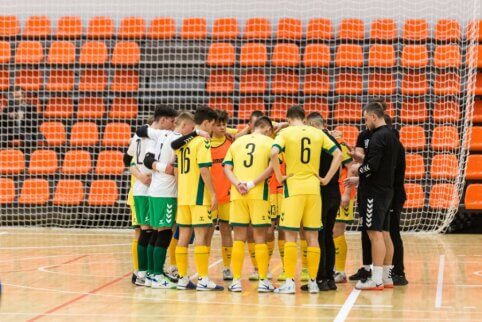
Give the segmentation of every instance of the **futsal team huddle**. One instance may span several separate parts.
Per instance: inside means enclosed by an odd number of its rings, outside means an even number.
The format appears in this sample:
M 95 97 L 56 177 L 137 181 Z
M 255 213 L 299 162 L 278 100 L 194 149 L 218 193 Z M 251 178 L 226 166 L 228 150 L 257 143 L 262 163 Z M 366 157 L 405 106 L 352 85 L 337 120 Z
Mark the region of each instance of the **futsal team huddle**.
M 344 236 L 346 224 L 354 220 L 354 207 L 357 202 L 362 224 L 363 267 L 349 279 L 357 281 L 355 288 L 363 290 L 381 290 L 407 284 L 403 264 L 403 245 L 399 232 L 400 214 L 405 198 L 403 183 L 405 156 L 403 147 L 385 112 L 386 104 L 381 100 L 372 100 L 364 106 L 363 113 L 367 128 L 360 133 L 356 147 L 350 147 L 343 141 L 343 132 L 326 130 L 324 118 L 317 111 L 307 115 L 301 106 L 295 105 L 287 109 L 286 122 L 276 123 L 259 111 L 253 112 L 245 129 L 239 131 L 227 127 L 228 113 L 201 106 L 193 114 L 165 106 L 158 107 L 147 124 L 137 130 L 123 159 L 133 177 L 129 196 L 136 235 L 132 248 L 134 265 L 133 284 L 160 289 L 219 291 L 225 290 L 209 272 L 209 256 L 222 256 L 223 270 L 222 279 L 229 282 L 227 289 L 233 292 L 243 292 L 243 278 L 258 282 L 258 293 L 296 294 L 295 278 L 299 253 L 301 257 L 301 291 L 315 293 L 337 289 L 336 283 L 346 283 L 345 265 L 348 247 Z M 280 252 L 283 270 L 276 278 L 282 283 L 275 288 L 269 266 L 276 245 Z M 211 243 L 216 225 L 221 234 L 221 254 L 213 254 Z M 188 247 L 194 247 L 195 272 L 189 270 Z M 243 269 L 246 246 L 251 257 L 252 267 Z

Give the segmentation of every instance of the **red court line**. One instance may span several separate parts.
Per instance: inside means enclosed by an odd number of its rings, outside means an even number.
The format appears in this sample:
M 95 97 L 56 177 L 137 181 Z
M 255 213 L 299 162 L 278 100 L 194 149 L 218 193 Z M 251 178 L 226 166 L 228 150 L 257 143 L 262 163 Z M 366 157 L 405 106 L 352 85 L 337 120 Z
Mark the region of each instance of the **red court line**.
M 84 294 L 82 294 L 74 298 L 55 307 L 31 319 L 27 320 L 27 322 L 35 321 L 41 318 L 57 311 L 65 307 L 82 299 L 103 289 L 120 281 L 128 276 L 132 274 L 132 272 L 129 272 L 129 273 L 108 282 Z

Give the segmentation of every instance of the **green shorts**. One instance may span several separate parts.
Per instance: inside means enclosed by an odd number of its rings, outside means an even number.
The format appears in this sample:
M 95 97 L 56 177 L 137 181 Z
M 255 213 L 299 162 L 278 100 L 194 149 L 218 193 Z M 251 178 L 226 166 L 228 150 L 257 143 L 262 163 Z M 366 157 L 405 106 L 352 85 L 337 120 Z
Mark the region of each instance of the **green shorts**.
M 176 220 L 177 202 L 177 198 L 161 197 L 149 197 L 150 225 L 155 228 L 172 228 Z
M 147 196 L 134 196 L 134 205 L 137 219 L 137 223 L 140 225 L 150 225 L 149 222 L 149 197 Z

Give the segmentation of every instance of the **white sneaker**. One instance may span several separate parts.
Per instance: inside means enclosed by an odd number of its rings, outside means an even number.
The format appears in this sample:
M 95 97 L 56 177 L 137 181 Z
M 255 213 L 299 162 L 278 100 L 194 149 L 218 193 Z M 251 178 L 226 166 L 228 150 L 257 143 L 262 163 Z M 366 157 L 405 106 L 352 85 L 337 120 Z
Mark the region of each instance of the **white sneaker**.
M 316 281 L 316 280 L 309 279 L 308 283 L 307 284 L 308 288 L 308 292 L 311 294 L 316 294 L 320 292 L 318 285 Z
M 241 281 L 238 279 L 233 279 L 232 283 L 228 286 L 228 290 L 232 292 L 242 292 L 242 288 Z
M 185 277 L 179 278 L 177 285 L 177 289 L 180 290 L 185 290 L 196 289 L 196 285 L 190 280 L 188 276 L 183 276 Z
M 165 271 L 165 276 L 169 277 L 172 280 L 178 280 L 179 278 L 178 268 L 175 266 L 171 266 L 166 270 Z
M 145 282 L 144 286 L 149 287 L 153 286 L 152 285 L 152 279 L 153 275 L 152 277 L 149 273 L 147 273 L 145 278 Z
M 249 275 L 249 280 L 251 281 L 255 281 L 259 280 L 259 274 L 257 269 L 253 269 L 255 270 Z
M 151 287 L 154 289 L 175 289 L 177 288 L 177 284 L 171 282 L 166 276 L 162 275 L 156 275 L 151 278 L 152 279 L 152 283 Z
M 268 280 L 272 280 L 273 279 L 273 275 L 272 272 L 268 272 L 267 274 L 267 278 Z
M 384 288 L 393 288 L 394 286 L 393 281 L 391 277 L 387 278 L 384 278 L 383 280 L 383 284 Z
M 374 282 L 371 278 L 368 279 L 364 281 L 360 280 L 356 283 L 356 284 L 355 288 L 359 290 L 383 290 L 384 288 L 383 282 L 382 284 L 378 284 Z
M 223 271 L 223 280 L 226 281 L 232 281 L 233 279 L 233 275 L 231 270 L 229 269 L 231 268 L 225 268 Z
M 347 277 L 345 273 L 346 272 L 335 272 L 335 276 L 334 277 L 335 283 L 346 283 L 347 281 Z
M 146 278 L 146 271 L 138 271 L 136 275 L 137 275 L 135 282 L 136 285 L 141 286 L 145 286 Z
M 295 288 L 295 284 L 293 279 L 286 279 L 286 280 L 280 287 L 275 289 L 274 292 L 274 293 L 283 294 L 294 294 L 296 293 Z
M 205 278 L 199 278 L 198 281 L 196 290 L 199 291 L 223 291 L 224 289 L 224 287 L 216 284 L 207 277 L 203 277 Z
M 265 280 L 260 280 L 258 286 L 258 292 L 261 293 L 268 293 L 273 292 L 275 288 L 274 287 L 271 282 L 267 279 L 263 279 Z

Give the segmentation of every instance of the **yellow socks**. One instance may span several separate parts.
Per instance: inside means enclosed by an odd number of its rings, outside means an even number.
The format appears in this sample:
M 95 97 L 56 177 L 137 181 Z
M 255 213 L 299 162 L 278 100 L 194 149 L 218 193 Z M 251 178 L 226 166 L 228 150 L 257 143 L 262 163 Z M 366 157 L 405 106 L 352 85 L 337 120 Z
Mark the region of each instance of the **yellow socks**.
M 255 255 L 258 266 L 258 271 L 260 280 L 262 280 L 266 279 L 267 275 L 269 260 L 269 250 L 267 244 L 256 244 L 255 247 Z
M 307 260 L 307 266 L 309 275 L 312 280 L 316 279 L 317 274 L 319 265 L 320 257 L 320 248 L 318 247 L 307 247 L 307 256 L 306 254 Z
M 194 253 L 195 261 L 199 278 L 203 278 L 208 276 L 209 254 L 209 247 L 207 246 L 196 246 L 194 249 Z
M 169 251 L 170 265 L 173 266 L 177 266 L 176 259 L 176 249 L 178 241 L 177 239 L 173 238 L 172 237 L 169 247 Z
M 336 253 L 335 262 L 335 270 L 338 272 L 344 272 L 345 270 L 346 261 L 347 253 L 347 245 L 345 237 L 345 235 L 342 235 L 335 238 L 334 237 L 335 249 L 335 255 Z
M 222 256 L 224 268 L 229 268 L 231 265 L 232 251 L 232 247 L 222 247 Z M 243 247 L 244 249 L 244 245 L 243 243 Z
M 302 268 L 306 268 L 307 266 L 307 241 L 305 240 L 300 240 L 300 247 L 302 254 Z
M 183 247 L 177 246 L 175 250 L 175 254 L 178 270 L 180 277 L 182 277 L 187 276 L 188 262 L 188 249 L 187 247 Z
M 278 238 L 278 249 L 280 254 L 281 260 L 284 266 L 284 252 L 285 240 L 279 240 Z
M 256 260 L 255 251 L 255 243 L 248 243 L 248 248 L 250 255 L 253 267 L 256 268 L 258 267 Z
M 137 253 L 138 239 L 133 238 L 131 246 L 132 259 L 133 267 L 133 271 L 137 271 L 138 269 L 138 255 Z
M 297 246 L 295 242 L 286 242 L 284 246 L 284 266 L 286 277 L 287 278 L 295 279 L 294 278 L 296 269 L 297 259 Z
M 272 241 L 267 242 L 268 252 L 269 258 L 269 262 L 272 256 L 274 251 L 274 240 Z
M 244 242 L 242 241 L 235 241 L 233 242 L 232 253 L 232 260 L 231 258 L 232 265 L 233 277 L 236 279 L 240 279 L 242 274 L 242 269 L 244 261 Z

